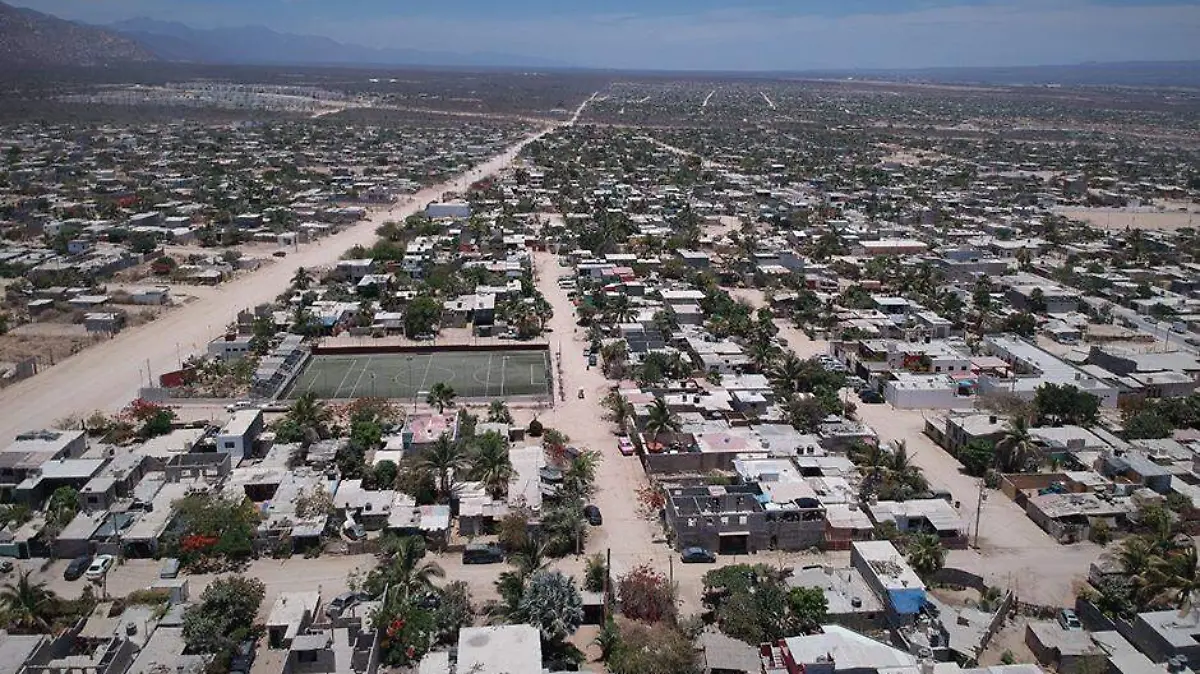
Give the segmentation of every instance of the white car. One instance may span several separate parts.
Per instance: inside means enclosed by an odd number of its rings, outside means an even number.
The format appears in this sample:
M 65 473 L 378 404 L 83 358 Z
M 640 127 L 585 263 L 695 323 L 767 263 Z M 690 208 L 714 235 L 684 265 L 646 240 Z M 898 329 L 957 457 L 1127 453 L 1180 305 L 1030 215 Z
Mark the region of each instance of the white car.
M 105 575 L 115 562 L 115 557 L 112 555 L 105 554 L 103 555 L 98 555 L 87 569 L 84 575 L 89 579 L 95 580 L 101 578 Z

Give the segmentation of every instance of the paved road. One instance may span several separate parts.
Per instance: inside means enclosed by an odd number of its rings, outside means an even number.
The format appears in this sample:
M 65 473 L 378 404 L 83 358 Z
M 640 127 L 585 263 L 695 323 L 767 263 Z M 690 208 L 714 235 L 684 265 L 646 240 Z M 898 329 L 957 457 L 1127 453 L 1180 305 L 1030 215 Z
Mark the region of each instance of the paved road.
M 524 146 L 551 131 L 547 128 L 533 133 L 500 154 L 456 178 L 423 190 L 388 210 L 374 211 L 369 220 L 292 253 L 282 260 L 217 288 L 212 294 L 170 312 L 158 320 L 138 328 L 125 331 L 105 343 L 91 347 L 26 380 L 0 391 L 0 443 L 5 444 L 19 432 L 51 426 L 55 421 L 71 414 L 88 414 L 96 410 L 117 411 L 138 395 L 139 388 L 161 373 L 177 368 L 181 359 L 200 349 L 234 319 L 240 310 L 273 300 L 288 285 L 297 268 L 318 268 L 334 264 L 345 250 L 355 245 L 371 246 L 376 239 L 375 229 L 385 221 L 403 219 L 448 191 L 464 191 L 470 184 L 507 166 Z M 591 98 L 581 104 L 567 124 L 574 124 Z

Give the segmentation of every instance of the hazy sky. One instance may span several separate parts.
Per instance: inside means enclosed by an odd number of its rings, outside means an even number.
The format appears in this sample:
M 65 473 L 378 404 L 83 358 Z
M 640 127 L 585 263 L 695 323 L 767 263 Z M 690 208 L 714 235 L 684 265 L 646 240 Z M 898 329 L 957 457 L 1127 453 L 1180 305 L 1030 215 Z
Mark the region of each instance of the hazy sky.
M 593 67 L 732 70 L 1066 64 L 1089 61 L 1200 60 L 1200 0 L 439 0 L 12 0 L 7 1 L 64 17 L 96 23 L 139 17 L 180 21 L 196 27 L 263 25 L 277 30 L 320 35 L 371 46 L 462 52 L 499 52 L 540 57 L 571 65 Z

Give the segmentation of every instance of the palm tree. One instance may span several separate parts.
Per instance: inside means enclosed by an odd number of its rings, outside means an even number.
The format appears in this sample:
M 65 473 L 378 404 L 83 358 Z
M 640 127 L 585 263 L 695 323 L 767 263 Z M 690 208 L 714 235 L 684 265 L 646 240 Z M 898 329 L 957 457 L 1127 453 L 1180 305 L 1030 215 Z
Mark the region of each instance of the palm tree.
M 1178 549 L 1166 556 L 1154 558 L 1145 576 L 1145 585 L 1149 594 L 1167 603 L 1185 613 L 1193 607 L 1196 596 L 1200 593 L 1200 572 L 1197 567 L 1198 558 L 1195 546 L 1189 545 Z
M 608 309 L 608 313 L 610 317 L 609 321 L 613 323 L 628 323 L 633 321 L 637 314 L 626 296 L 622 295 L 612 301 L 611 305 Z
M 440 497 L 448 498 L 452 491 L 453 483 L 453 472 L 462 468 L 466 463 L 466 457 L 460 444 L 451 440 L 444 432 L 422 456 L 419 465 L 437 476 L 438 493 Z
M 678 432 L 682 426 L 676 416 L 671 413 L 663 397 L 656 397 L 648 411 L 648 417 L 645 426 L 645 431 L 653 436 L 668 432 Z
M 293 287 L 299 290 L 305 290 L 309 288 L 312 282 L 312 277 L 304 267 L 299 267 L 294 274 L 291 280 L 291 283 Z
M 589 496 L 593 490 L 597 467 L 601 457 L 597 452 L 588 450 L 580 453 L 572 460 L 563 477 L 563 483 L 564 489 L 581 496 Z
M 295 401 L 288 413 L 290 420 L 306 432 L 315 435 L 319 438 L 327 435 L 327 427 L 332 417 L 330 410 L 321 402 L 317 398 L 315 393 L 306 392 Z
M 512 424 L 514 419 L 504 400 L 496 399 L 490 402 L 487 418 L 487 421 L 491 423 L 501 423 Z
M 414 536 L 407 536 L 400 539 L 393 547 L 394 555 L 385 573 L 392 591 L 397 592 L 399 597 L 405 600 L 414 595 L 434 588 L 433 579 L 445 577 L 444 570 L 434 561 L 422 561 L 425 550 L 423 541 Z
M 1025 469 L 1035 455 L 1037 450 L 1029 431 L 1028 420 L 1022 416 L 1016 416 L 1010 423 L 1003 436 L 996 444 L 996 451 L 1001 470 L 1005 472 L 1019 472 Z
M 1123 541 L 1117 552 L 1117 557 L 1121 563 L 1124 573 L 1132 577 L 1140 577 L 1148 570 L 1152 561 L 1155 557 L 1155 547 L 1150 540 L 1142 536 L 1131 536 Z
M 907 558 L 909 563 L 916 572 L 923 577 L 931 575 L 942 568 L 945 560 L 946 552 L 936 534 L 917 534 L 911 538 L 907 547 Z
M 795 354 L 790 352 L 770 370 L 769 376 L 778 391 L 795 392 L 799 391 L 798 383 L 806 374 L 806 364 Z
M 755 340 L 749 345 L 748 355 L 757 372 L 762 372 L 769 371 L 777 355 L 777 348 L 768 341 L 760 340 Z
M 8 614 L 11 623 L 22 628 L 48 630 L 49 624 L 45 617 L 46 612 L 57 599 L 55 593 L 47 589 L 45 583 L 31 580 L 29 570 L 21 570 L 15 583 L 6 583 L 0 590 L 0 604 Z
M 490 495 L 496 499 L 501 499 L 506 493 L 514 472 L 508 448 L 503 438 L 494 432 L 489 432 L 482 437 L 476 450 L 470 458 L 472 478 L 481 481 Z
M 610 413 L 610 417 L 620 428 L 622 434 L 627 434 L 627 424 L 636 416 L 636 411 L 632 403 L 628 401 L 618 392 L 614 391 L 604 398 L 604 404 L 608 409 Z
M 452 386 L 442 382 L 438 382 L 432 386 L 426 397 L 426 403 L 437 407 L 440 415 L 447 406 L 452 406 L 457 395 Z

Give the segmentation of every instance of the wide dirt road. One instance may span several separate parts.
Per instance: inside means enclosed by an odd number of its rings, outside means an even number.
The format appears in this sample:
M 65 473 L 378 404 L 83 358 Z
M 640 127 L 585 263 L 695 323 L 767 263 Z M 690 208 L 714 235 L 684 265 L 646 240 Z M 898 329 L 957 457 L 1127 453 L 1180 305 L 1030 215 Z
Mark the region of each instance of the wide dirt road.
M 89 348 L 26 380 L 0 391 L 0 444 L 5 444 L 22 431 L 48 427 L 64 416 L 89 413 L 96 410 L 117 411 L 138 395 L 138 388 L 147 384 L 147 366 L 152 376 L 178 368 L 180 359 L 200 350 L 242 310 L 274 299 L 289 283 L 296 270 L 333 265 L 345 250 L 355 245 L 373 245 L 376 228 L 385 221 L 403 219 L 448 191 L 464 191 L 471 183 L 508 165 L 525 145 L 550 131 L 546 129 L 535 132 L 499 155 L 450 181 L 423 190 L 390 209 L 375 211 L 369 219 L 335 235 L 305 247 L 268 266 L 217 288 L 215 292 L 185 306 L 176 308 L 152 323 L 124 332 L 109 341 Z

